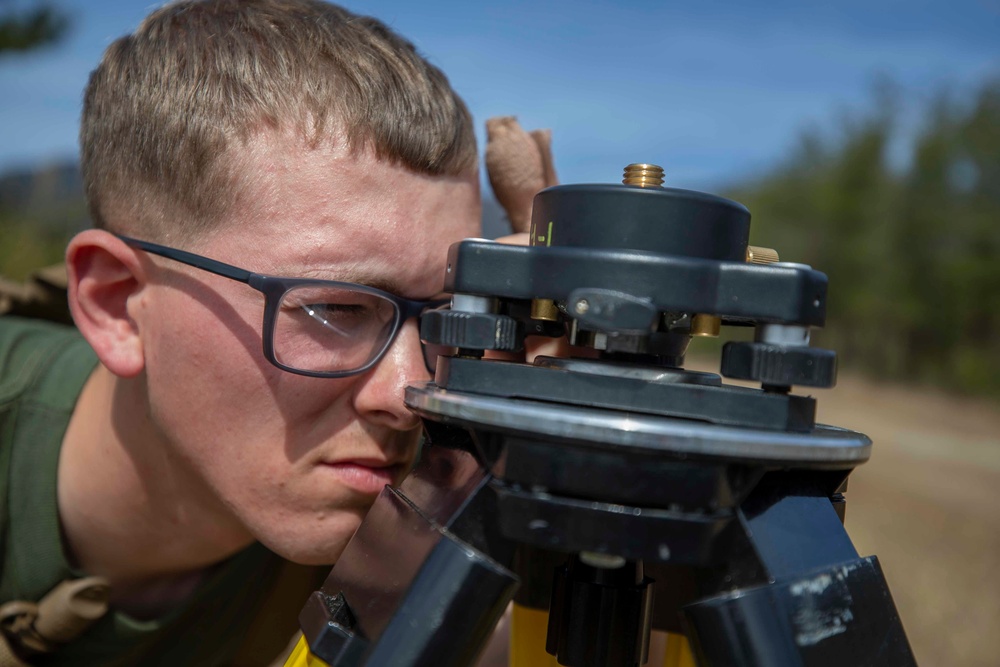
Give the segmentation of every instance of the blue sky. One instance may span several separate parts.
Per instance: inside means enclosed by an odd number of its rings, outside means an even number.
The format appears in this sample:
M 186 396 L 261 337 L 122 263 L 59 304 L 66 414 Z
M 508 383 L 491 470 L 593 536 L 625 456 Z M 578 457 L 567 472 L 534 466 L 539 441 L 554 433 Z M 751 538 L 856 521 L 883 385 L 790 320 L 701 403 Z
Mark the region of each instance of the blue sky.
M 660 162 L 666 169 L 668 185 L 709 189 L 758 173 L 787 155 L 804 128 L 834 128 L 846 112 L 871 107 L 873 82 L 882 75 L 899 83 L 908 116 L 942 87 L 965 96 L 987 77 L 1000 77 L 1000 0 L 885 0 L 825 2 L 644 2 L 616 3 L 587 1 L 404 2 L 399 0 L 360 0 L 343 3 L 352 10 L 377 16 L 411 39 L 426 56 L 442 68 L 468 103 L 479 127 L 492 115 L 517 115 L 525 127 L 552 127 L 557 170 L 563 182 L 616 181 L 624 164 L 636 161 Z M 155 3 L 139 0 L 56 1 L 75 21 L 68 40 L 47 52 L 0 57 L 0 172 L 75 156 L 81 90 L 104 48 L 116 37 L 132 29 Z M 10 4 L 28 6 L 31 0 L 15 0 Z

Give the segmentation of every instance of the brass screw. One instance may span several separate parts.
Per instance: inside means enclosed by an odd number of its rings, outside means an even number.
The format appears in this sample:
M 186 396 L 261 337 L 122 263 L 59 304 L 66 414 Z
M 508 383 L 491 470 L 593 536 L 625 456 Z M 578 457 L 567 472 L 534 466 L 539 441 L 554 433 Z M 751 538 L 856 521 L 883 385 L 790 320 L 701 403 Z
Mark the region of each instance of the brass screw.
M 774 263 L 779 261 L 779 256 L 777 251 L 770 248 L 754 246 L 747 246 L 746 261 L 750 263 L 761 264 L 767 264 Z
M 623 184 L 648 188 L 657 187 L 661 187 L 664 181 L 664 172 L 663 168 L 655 164 L 641 163 L 634 163 L 625 167 L 623 175 Z
M 559 310 L 553 300 L 549 299 L 540 299 L 533 299 L 531 305 L 531 318 L 537 320 L 551 321 L 554 322 L 559 320 Z
M 691 319 L 690 335 L 694 336 L 705 337 L 716 337 L 720 334 L 721 326 L 721 318 L 717 316 L 709 314 L 695 314 Z

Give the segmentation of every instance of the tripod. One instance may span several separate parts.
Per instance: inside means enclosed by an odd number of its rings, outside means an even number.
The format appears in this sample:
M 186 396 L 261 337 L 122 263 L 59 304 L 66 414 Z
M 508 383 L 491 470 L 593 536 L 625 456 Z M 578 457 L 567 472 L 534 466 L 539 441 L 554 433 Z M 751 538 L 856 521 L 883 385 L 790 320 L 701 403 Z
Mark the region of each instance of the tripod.
M 843 527 L 845 482 L 852 469 L 869 458 L 871 443 L 863 434 L 815 423 L 815 399 L 791 392 L 793 386 L 829 387 L 835 383 L 836 353 L 808 346 L 810 328 L 824 324 L 827 277 L 805 265 L 778 262 L 775 252 L 748 246 L 750 213 L 735 202 L 702 193 L 662 188 L 662 171 L 650 165 L 629 165 L 623 185 L 577 185 L 552 187 L 535 197 L 530 247 L 467 240 L 450 248 L 446 288 L 454 295 L 451 310 L 428 313 L 421 323 L 421 339 L 444 348 L 433 383 L 407 388 L 406 404 L 424 419 L 426 439 L 420 462 L 398 489 L 386 487 L 320 591 L 313 593 L 299 618 L 305 637 L 289 665 L 473 665 L 495 624 L 513 599 L 512 665 L 606 667 L 644 663 L 652 628 L 685 637 L 691 647 L 669 652 L 666 664 L 731 665 L 915 665 L 877 558 L 859 556 Z M 754 340 L 726 343 L 718 375 L 683 370 L 684 355 L 692 336 L 716 335 L 722 325 L 754 328 Z M 490 351 L 515 352 L 532 336 L 566 336 L 580 354 L 525 363 L 490 358 Z M 724 384 L 719 375 L 759 383 L 760 389 Z

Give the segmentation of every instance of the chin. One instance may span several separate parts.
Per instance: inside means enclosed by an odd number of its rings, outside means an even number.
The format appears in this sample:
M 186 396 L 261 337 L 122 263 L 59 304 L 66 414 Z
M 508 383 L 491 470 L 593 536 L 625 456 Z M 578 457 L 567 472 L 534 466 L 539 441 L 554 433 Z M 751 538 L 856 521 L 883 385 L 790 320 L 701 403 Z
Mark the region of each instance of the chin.
M 309 544 L 304 539 L 301 543 L 291 544 L 283 543 L 277 544 L 261 540 L 266 547 L 283 558 L 297 564 L 309 566 L 333 566 L 345 549 L 350 538 L 349 537 L 335 543 L 324 542 L 318 545 Z
M 297 564 L 311 566 L 333 566 L 341 555 L 363 519 L 363 514 L 359 516 L 350 515 L 339 517 L 333 526 L 318 526 L 314 523 L 300 526 L 287 526 L 280 533 L 267 536 L 262 535 L 258 537 L 259 541 L 272 551 L 282 557 Z

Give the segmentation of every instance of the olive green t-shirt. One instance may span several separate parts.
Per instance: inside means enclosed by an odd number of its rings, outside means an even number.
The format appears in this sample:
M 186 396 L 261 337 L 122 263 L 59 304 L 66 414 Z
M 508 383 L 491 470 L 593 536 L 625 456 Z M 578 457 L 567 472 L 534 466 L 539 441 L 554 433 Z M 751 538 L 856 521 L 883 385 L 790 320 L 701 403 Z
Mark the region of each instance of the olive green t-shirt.
M 74 328 L 2 315 L 0 319 L 0 604 L 12 600 L 37 600 L 63 580 L 87 575 L 71 568 L 63 548 L 56 496 L 57 467 L 62 440 L 78 397 L 97 362 L 95 354 Z M 298 628 L 297 617 L 310 591 L 317 589 L 330 568 L 300 567 L 283 560 L 257 543 L 214 567 L 195 593 L 179 608 L 159 619 L 140 621 L 112 609 L 81 636 L 52 654 L 32 657 L 31 664 L 46 665 L 267 665 L 278 655 Z

